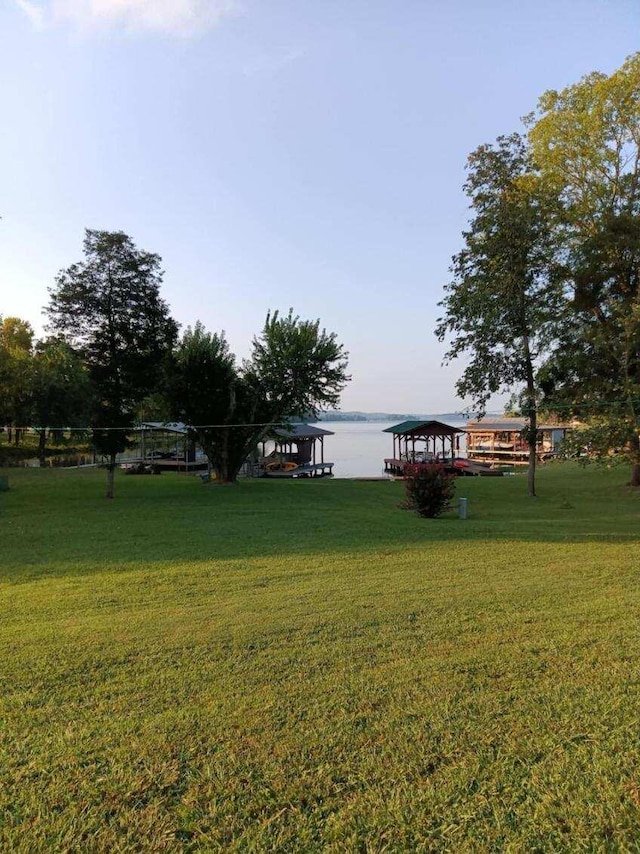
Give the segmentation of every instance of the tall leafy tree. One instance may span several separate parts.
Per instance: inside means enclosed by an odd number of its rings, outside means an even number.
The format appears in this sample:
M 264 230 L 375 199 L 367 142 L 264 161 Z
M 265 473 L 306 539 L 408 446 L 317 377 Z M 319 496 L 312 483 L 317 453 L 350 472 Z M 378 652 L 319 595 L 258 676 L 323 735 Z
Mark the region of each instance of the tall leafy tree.
M 465 191 L 470 199 L 473 214 L 469 229 L 463 235 L 465 247 L 452 259 L 453 280 L 445 287 L 445 298 L 440 304 L 445 310 L 435 332 L 441 340 L 450 339 L 447 361 L 466 354 L 469 362 L 455 388 L 461 397 L 471 397 L 481 416 L 491 395 L 518 387 L 522 389 L 521 407 L 528 421 L 527 436 L 529 442 L 528 493 L 535 496 L 538 383 L 536 375 L 541 353 L 556 336 L 558 323 L 564 308 L 564 297 L 559 274 L 555 229 L 549 226 L 552 201 L 541 189 L 533 171 L 527 143 L 520 135 L 497 138 L 496 145 L 483 145 L 470 155 Z
M 186 331 L 175 352 L 169 387 L 175 415 L 194 425 L 196 436 L 222 483 L 234 482 L 246 458 L 274 424 L 284 423 L 291 414 L 302 412 L 316 413 L 321 409 L 337 405 L 341 392 L 349 378 L 347 374 L 348 355 L 334 334 L 321 328 L 319 321 L 304 321 L 291 312 L 281 317 L 277 311 L 268 315 L 261 335 L 254 339 L 251 358 L 239 366 L 230 351 L 224 335 L 208 333 L 200 324 Z
M 50 338 L 36 344 L 32 365 L 31 400 L 31 423 L 38 429 L 39 439 L 38 454 L 41 466 L 45 465 L 46 437 L 51 428 L 72 427 L 82 427 L 86 425 L 90 417 L 92 405 L 92 390 L 87 369 L 79 355 L 62 339 Z
M 0 421 L 9 428 L 9 437 L 13 436 L 17 445 L 20 437 L 20 428 L 28 424 L 30 417 L 30 405 L 32 364 L 34 332 L 29 322 L 16 317 L 7 317 L 0 320 Z
M 561 343 L 545 367 L 545 388 L 550 406 L 557 406 L 589 420 L 589 427 L 582 439 L 600 457 L 615 450 L 631 463 L 631 484 L 640 486 L 640 289 L 640 53 L 633 55 L 613 74 L 592 73 L 560 92 L 550 91 L 541 96 L 537 112 L 529 118 L 529 137 L 542 180 L 558 200 L 557 221 L 563 235 L 567 266 L 573 287 L 572 313 Z
M 144 397 L 155 390 L 161 378 L 164 362 L 177 337 L 177 326 L 160 294 L 163 274 L 159 255 L 138 249 L 130 237 L 122 232 L 86 230 L 84 242 L 84 260 L 72 265 L 58 274 L 54 287 L 50 289 L 50 302 L 47 309 L 50 329 L 65 339 L 85 360 L 94 392 L 95 404 L 92 416 L 93 440 L 97 451 L 108 456 L 107 477 L 107 498 L 113 498 L 116 455 L 125 449 L 127 430 L 133 426 L 135 409 Z
M 197 323 L 194 328 L 187 328 L 175 350 L 169 376 L 168 393 L 170 404 L 176 417 L 194 426 L 193 432 L 221 481 L 233 481 L 245 457 L 240 456 L 244 429 L 236 427 L 230 444 L 230 432 L 224 425 L 243 423 L 252 418 L 251 407 L 247 407 L 241 378 L 234 355 L 230 351 L 224 333 L 208 333 L 201 323 Z

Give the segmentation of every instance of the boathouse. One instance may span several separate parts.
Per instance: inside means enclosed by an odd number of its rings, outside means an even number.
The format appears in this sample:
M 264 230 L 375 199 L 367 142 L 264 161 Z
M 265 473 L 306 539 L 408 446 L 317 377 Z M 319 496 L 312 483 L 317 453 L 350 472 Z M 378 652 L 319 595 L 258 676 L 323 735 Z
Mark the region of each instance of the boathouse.
M 526 419 L 504 418 L 487 421 L 482 420 L 469 422 L 465 429 L 467 436 L 466 440 L 467 456 L 469 460 L 481 461 L 492 464 L 506 463 L 510 465 L 524 465 L 528 464 L 529 444 L 525 439 L 527 424 Z M 571 425 L 561 424 L 544 424 L 537 427 L 536 453 L 539 460 L 547 459 L 556 454 Z
M 267 454 L 268 438 L 262 442 L 262 456 L 259 460 L 258 474 L 271 477 L 318 477 L 331 475 L 335 463 L 325 461 L 324 441 L 326 436 L 334 435 L 333 431 L 302 423 L 296 423 L 284 427 L 276 428 L 272 431 L 271 440 L 275 447 Z
M 392 474 L 403 475 L 406 464 L 438 462 L 452 465 L 460 446 L 460 437 L 465 431 L 436 420 L 421 421 L 417 420 L 407 420 L 382 431 L 393 435 L 393 456 L 384 460 L 384 471 Z
M 127 455 L 121 459 L 122 464 L 129 467 L 137 465 L 152 465 L 156 470 L 185 472 L 196 472 L 208 469 L 208 462 L 202 450 L 198 448 L 187 425 L 181 422 L 168 422 L 146 421 L 141 423 L 132 431 L 137 437 L 137 450 L 133 456 Z

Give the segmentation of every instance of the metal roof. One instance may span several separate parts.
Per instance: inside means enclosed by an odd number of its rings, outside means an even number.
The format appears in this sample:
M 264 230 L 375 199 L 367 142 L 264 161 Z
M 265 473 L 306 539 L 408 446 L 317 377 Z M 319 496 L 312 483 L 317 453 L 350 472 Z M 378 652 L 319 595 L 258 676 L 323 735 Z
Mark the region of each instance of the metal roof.
M 459 433 L 463 433 L 465 430 L 460 429 L 436 420 L 423 421 L 415 420 L 408 420 L 385 429 L 382 432 L 392 433 L 396 435 L 409 436 L 450 436 Z
M 331 431 L 306 424 L 294 424 L 281 428 L 277 428 L 272 432 L 279 437 L 291 440 L 316 438 L 328 435 L 334 435 L 333 431 Z
M 476 421 L 468 422 L 464 428 L 469 432 L 481 432 L 485 431 L 489 432 L 498 431 L 522 431 L 526 426 L 526 420 L 510 419 L 508 420 Z
M 183 422 L 171 422 L 147 421 L 141 423 L 137 430 L 157 430 L 181 434 L 186 433 L 188 428 Z
M 467 432 L 499 432 L 520 431 L 524 430 L 527 426 L 526 420 L 520 419 L 507 419 L 495 421 L 479 421 L 469 422 L 465 428 Z M 560 424 L 554 425 L 542 424 L 537 426 L 537 430 L 546 431 L 568 429 L 571 425 Z

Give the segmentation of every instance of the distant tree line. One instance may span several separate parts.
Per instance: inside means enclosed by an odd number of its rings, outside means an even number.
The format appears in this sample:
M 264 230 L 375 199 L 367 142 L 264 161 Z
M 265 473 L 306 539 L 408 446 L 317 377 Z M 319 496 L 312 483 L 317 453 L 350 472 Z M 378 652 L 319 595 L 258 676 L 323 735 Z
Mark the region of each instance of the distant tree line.
M 613 454 L 631 464 L 631 485 L 640 486 L 640 54 L 635 54 L 610 76 L 595 72 L 560 92 L 549 91 L 540 98 L 537 110 L 525 120 L 525 133 L 499 137 L 494 144 L 481 146 L 470 155 L 465 190 L 470 200 L 471 218 L 461 251 L 452 259 L 452 280 L 446 287 L 436 335 L 448 343 L 447 360 L 465 354 L 469 361 L 457 385 L 458 394 L 472 399 L 480 416 L 492 394 L 519 388 L 519 409 L 527 417 L 530 448 L 528 491 L 535 496 L 535 451 L 538 412 L 547 411 L 563 419 L 580 418 L 587 426 L 573 435 L 577 445 L 588 448 L 591 456 L 610 459 Z
M 160 256 L 138 249 L 130 237 L 122 232 L 86 230 L 83 259 L 58 273 L 46 308 L 49 337 L 34 343 L 34 333 L 28 322 L 7 317 L 0 326 L 0 420 L 19 442 L 19 428 L 29 425 L 39 429 L 41 462 L 48 427 L 90 426 L 92 447 L 107 458 L 107 497 L 112 499 L 117 455 L 125 450 L 142 402 L 146 400 L 170 417 L 184 420 L 201 445 L 221 482 L 234 482 L 246 457 L 275 425 L 282 424 L 295 412 L 317 413 L 318 409 L 336 405 L 347 380 L 347 353 L 334 335 L 321 328 L 319 321 L 305 321 L 293 314 L 268 313 L 262 333 L 254 338 L 251 357 L 240 365 L 229 349 L 224 333 L 210 333 L 198 322 L 180 337 L 178 327 L 160 293 L 163 276 Z

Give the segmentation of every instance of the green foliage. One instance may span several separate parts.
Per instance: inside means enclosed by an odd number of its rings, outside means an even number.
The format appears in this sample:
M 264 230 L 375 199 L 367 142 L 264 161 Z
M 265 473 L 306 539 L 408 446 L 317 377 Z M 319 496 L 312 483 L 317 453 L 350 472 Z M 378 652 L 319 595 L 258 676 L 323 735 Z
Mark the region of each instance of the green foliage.
M 31 424 L 40 429 L 40 444 L 39 451 L 41 463 L 44 463 L 46 434 L 48 429 L 55 428 L 85 426 L 88 422 L 93 402 L 93 392 L 86 367 L 77 353 L 62 339 L 50 338 L 37 344 L 32 362 L 31 405 Z
M 575 291 L 572 321 L 565 326 L 560 346 L 546 363 L 541 374 L 541 385 L 548 405 L 559 407 L 566 417 L 573 416 L 590 421 L 590 453 L 607 457 L 612 450 L 617 452 L 633 463 L 640 416 L 640 306 L 638 286 L 640 274 L 640 231 L 636 217 L 617 216 L 604 219 L 598 232 L 584 239 L 573 253 Z
M 572 313 L 559 345 L 544 368 L 545 406 L 560 408 L 565 414 L 588 418 L 591 424 L 591 453 L 606 457 L 612 450 L 624 454 L 632 467 L 632 482 L 640 486 L 640 226 L 640 54 L 634 54 L 613 75 L 591 74 L 560 92 L 547 92 L 540 100 L 538 112 L 530 118 L 529 136 L 542 179 L 558 198 L 558 221 L 562 229 L 566 266 L 573 284 Z
M 136 422 L 149 421 L 169 422 L 172 418 L 171 406 L 166 394 L 166 388 L 163 383 L 163 390 L 155 392 L 146 396 L 140 403 L 136 413 Z
M 169 378 L 168 393 L 175 416 L 194 426 L 194 434 L 222 482 L 233 481 L 264 427 L 259 424 L 266 416 L 260 408 L 262 399 L 258 389 L 255 395 L 236 364 L 234 355 L 230 352 L 224 333 L 210 333 L 198 322 L 193 329 L 188 328 L 175 350 Z
M 448 473 L 442 465 L 434 464 L 430 465 L 407 465 L 404 470 L 405 478 L 406 500 L 402 508 L 415 510 L 418 515 L 427 518 L 436 518 L 449 508 L 452 499 L 455 493 L 455 476 Z
M 629 460 L 627 452 L 631 424 L 621 415 L 620 419 L 614 420 L 609 417 L 601 418 L 594 416 L 586 424 L 582 424 L 569 431 L 562 443 L 561 448 L 562 455 L 567 458 L 577 458 L 582 465 L 586 466 L 593 462 L 609 467 L 628 464 Z
M 336 335 L 320 328 L 320 321 L 303 321 L 290 310 L 287 315 L 281 317 L 277 311 L 268 314 L 262 334 L 253 340 L 253 351 L 250 364 L 244 367 L 249 376 L 264 389 L 266 400 L 278 418 L 297 412 L 304 412 L 316 416 L 321 409 L 327 409 L 338 405 L 341 392 L 350 378 L 347 374 L 348 356 L 342 345 L 338 343 Z
M 302 321 L 290 311 L 286 317 L 268 314 L 262 334 L 253 341 L 251 359 L 238 367 L 223 334 L 208 333 L 201 324 L 187 330 L 175 351 L 169 383 L 169 393 L 176 416 L 196 426 L 196 436 L 222 482 L 234 481 L 245 460 L 271 428 L 298 412 L 316 413 L 320 407 L 335 405 L 342 389 L 349 378 L 346 374 L 347 355 L 335 336 L 320 328 L 319 321 Z
M 141 400 L 156 389 L 162 377 L 165 360 L 176 338 L 178 325 L 170 318 L 167 304 L 160 297 L 162 274 L 159 256 L 138 249 L 125 233 L 86 230 L 84 244 L 84 261 L 72 265 L 58 274 L 55 286 L 51 289 L 48 310 L 50 329 L 66 340 L 84 359 L 94 391 L 95 408 L 92 417 L 95 447 L 101 452 L 110 456 L 113 469 L 115 455 L 126 448 L 126 429 L 132 426 L 136 409 Z
M 439 340 L 451 337 L 447 360 L 468 353 L 472 359 L 455 387 L 461 397 L 471 396 L 481 415 L 490 396 L 528 382 L 537 356 L 555 337 L 558 319 L 563 309 L 563 296 L 555 265 L 556 244 L 548 216 L 549 203 L 533 179 L 528 151 L 523 138 L 513 135 L 499 138 L 495 146 L 482 146 L 469 156 L 469 175 L 465 186 L 474 214 L 469 230 L 463 234 L 466 247 L 453 258 L 452 271 L 454 278 L 445 288 L 445 297 L 440 304 L 445 312 L 436 329 Z
M 250 481 L 232 490 L 209 489 L 186 475 L 119 479 L 119 502 L 105 507 L 96 494 L 98 471 L 11 471 L 11 492 L 0 495 L 0 653 L 2 657 L 0 849 L 10 851 L 90 850 L 403 851 L 633 851 L 640 834 L 637 776 L 640 654 L 634 618 L 640 607 L 638 497 L 621 485 L 620 473 L 551 464 L 540 471 L 542 497 L 531 503 L 523 493 L 521 477 L 464 479 L 473 515 L 464 523 L 448 514 L 427 524 L 412 513 L 397 513 L 402 484 L 334 481 Z
M 436 333 L 441 341 L 451 336 L 447 361 L 468 353 L 469 362 L 456 386 L 459 397 L 470 396 L 481 416 L 491 395 L 524 385 L 523 404 L 531 435 L 535 437 L 538 388 L 535 374 L 541 355 L 557 337 L 566 304 L 558 260 L 558 236 L 552 221 L 553 201 L 535 176 L 526 142 L 518 134 L 499 138 L 494 146 L 483 145 L 469 156 L 469 174 L 465 187 L 474 214 L 469 230 L 464 233 L 465 247 L 453 258 L 452 271 L 454 278 L 445 288 L 445 297 L 441 303 L 445 313 L 438 323 Z M 528 488 L 531 495 L 535 494 L 535 443 L 530 457 Z
M 34 332 L 29 322 L 16 317 L 6 317 L 2 322 L 0 328 L 0 341 L 3 349 L 10 354 L 16 356 L 30 353 L 33 345 Z
M 528 416 L 530 435 L 535 435 L 537 409 L 554 412 L 565 421 L 574 416 L 589 421 L 591 454 L 607 458 L 614 451 L 632 463 L 631 483 L 640 484 L 640 53 L 633 55 L 613 74 L 592 73 L 560 92 L 550 91 L 541 96 L 537 112 L 528 117 L 528 143 L 517 136 L 499 140 L 497 148 L 482 147 L 470 158 L 471 174 L 467 187 L 475 214 L 463 251 L 454 260 L 454 280 L 443 303 L 447 313 L 437 329 L 440 337 L 454 333 L 449 358 L 471 351 L 472 359 L 457 387 L 460 394 L 470 394 L 481 410 L 490 394 L 524 384 L 524 391 L 515 393 L 521 410 Z
M 91 396 L 92 391 L 86 366 L 80 357 L 65 341 L 55 338 L 50 338 L 37 343 L 33 358 L 32 401 L 32 421 L 34 426 L 51 427 L 78 427 L 86 425 L 92 401 Z
M 548 91 L 540 98 L 537 111 L 528 118 L 529 136 L 535 161 L 541 170 L 544 181 L 561 202 L 561 214 L 565 223 L 583 234 L 590 234 L 599 227 L 602 217 L 627 211 L 629 202 L 637 197 L 640 186 L 640 176 L 638 155 L 640 148 L 640 52 L 628 58 L 619 69 L 608 76 L 595 71 L 561 91 Z
M 32 358 L 34 333 L 30 323 L 15 317 L 0 318 L 0 424 L 21 427 L 26 426 L 30 419 L 31 386 L 32 378 Z

